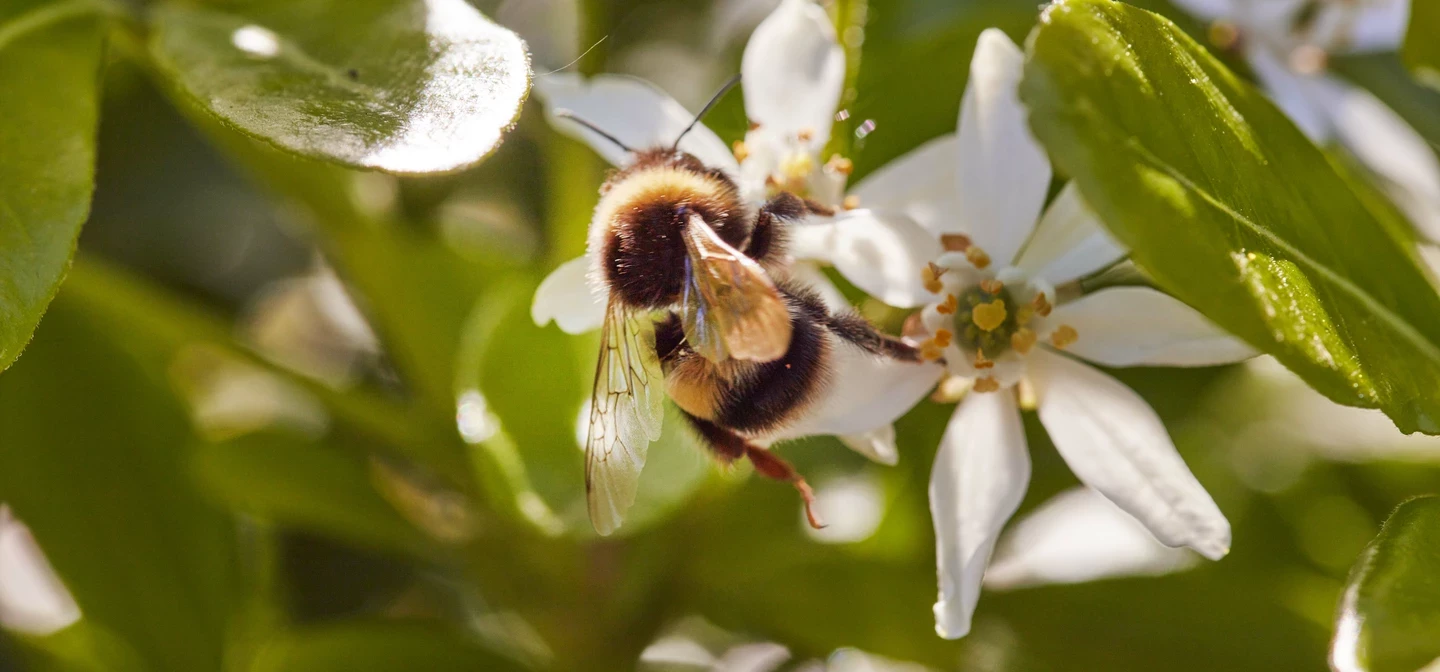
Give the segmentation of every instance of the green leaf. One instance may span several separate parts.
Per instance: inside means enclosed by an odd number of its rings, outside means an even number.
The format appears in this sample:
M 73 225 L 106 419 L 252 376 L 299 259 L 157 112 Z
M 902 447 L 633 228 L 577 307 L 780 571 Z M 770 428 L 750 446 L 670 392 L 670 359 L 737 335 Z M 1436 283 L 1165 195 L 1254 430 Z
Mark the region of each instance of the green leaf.
M 489 21 L 462 0 L 245 0 L 220 7 L 173 4 L 156 8 L 150 48 L 162 71 L 201 107 L 237 129 L 286 150 L 356 167 L 410 174 L 456 170 L 478 162 L 496 148 L 517 117 L 529 89 L 530 69 L 525 45 L 515 34 Z
M 1440 87 L 1440 40 L 1435 39 L 1440 32 L 1440 3 L 1426 0 L 1416 0 L 1410 4 L 1410 21 L 1401 54 L 1406 64 L 1417 72 L 1420 77 L 1431 85 Z
M 146 669 L 184 672 L 221 669 L 223 641 L 241 589 L 233 520 L 204 501 L 191 486 L 187 466 L 190 448 L 195 442 L 187 412 L 169 391 L 164 368 L 143 366 L 133 347 L 133 333 L 122 324 L 94 319 L 66 293 L 58 298 L 26 357 L 0 379 L 0 495 L 26 524 L 80 606 L 85 619 L 129 644 L 143 659 Z
M 0 134 L 0 372 L 18 358 L 55 295 L 69 265 L 81 226 L 87 217 L 93 185 L 98 88 L 103 28 L 92 3 L 76 1 L 51 3 L 19 2 L 0 8 Z
M 1440 497 L 1422 497 L 1405 502 L 1391 516 L 1352 570 L 1337 616 L 1335 637 L 1331 648 L 1331 662 L 1334 669 L 1376 672 L 1411 672 L 1440 659 Z
M 1271 354 L 1333 400 L 1343 404 L 1382 408 L 1403 432 L 1440 433 L 1440 298 L 1414 259 L 1323 156 L 1260 92 L 1242 82 L 1165 18 L 1119 3 L 1090 0 L 1063 0 L 1049 7 L 1032 39 L 1021 94 L 1031 111 L 1030 125 L 1061 171 L 1071 175 L 1114 235 L 1133 250 L 1133 256 L 1164 288 L 1256 347 Z
M 351 622 L 293 631 L 264 644 L 254 659 L 250 672 L 390 672 L 396 670 L 423 670 L 436 672 L 486 670 L 501 672 L 523 669 L 518 665 L 485 649 L 461 633 L 427 625 Z

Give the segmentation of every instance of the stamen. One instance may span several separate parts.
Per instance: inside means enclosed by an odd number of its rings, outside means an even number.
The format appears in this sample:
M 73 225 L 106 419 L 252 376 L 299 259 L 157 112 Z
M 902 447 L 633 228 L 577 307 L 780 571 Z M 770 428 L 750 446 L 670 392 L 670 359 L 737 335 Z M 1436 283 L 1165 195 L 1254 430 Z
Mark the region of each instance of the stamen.
M 935 343 L 936 342 L 932 339 L 920 343 L 919 350 L 922 358 L 929 361 L 935 361 L 943 358 L 943 349 Z
M 942 234 L 941 241 L 943 249 L 950 252 L 966 252 L 972 245 L 972 241 L 968 236 L 961 234 Z
M 761 124 L 759 122 L 751 120 L 749 121 L 748 130 L 753 132 L 761 128 Z
M 814 170 L 814 158 L 807 152 L 794 152 L 785 157 L 780 164 L 779 169 L 781 175 L 788 181 L 802 180 L 808 177 Z
M 1003 283 L 997 279 L 988 279 L 981 282 L 980 286 L 982 290 L 990 294 L 998 294 L 1004 287 Z
M 961 400 L 972 387 L 971 380 L 964 377 L 951 375 L 941 381 L 929 398 L 936 403 L 955 403 Z
M 1078 340 L 1078 332 L 1072 327 L 1068 325 L 1060 325 L 1051 335 L 1050 339 L 1053 346 L 1062 349 L 1074 343 Z
M 947 270 L 938 266 L 933 262 L 928 262 L 921 272 L 923 284 L 926 290 L 935 294 L 939 294 L 944 288 L 940 280 Z
M 1053 307 L 1044 293 L 1038 293 L 1032 301 L 1032 306 L 1035 312 L 1042 317 L 1048 317 L 1051 313 Z
M 945 300 L 936 307 L 936 312 L 943 315 L 954 314 L 958 308 L 958 300 L 954 294 L 947 294 Z
M 744 162 L 750 155 L 749 149 L 746 143 L 742 140 L 736 140 L 732 146 L 732 150 L 737 162 Z
M 1208 27 L 1207 36 L 1211 43 L 1221 50 L 1228 50 L 1232 48 L 1239 42 L 1240 32 L 1237 26 L 1232 22 L 1224 20 L 1216 20 Z
M 972 311 L 974 324 L 982 330 L 988 332 L 992 331 L 1001 326 L 1004 322 L 1008 312 L 1004 300 L 998 298 L 991 302 L 978 305 Z
M 936 331 L 933 341 L 939 347 L 944 348 L 951 344 L 954 333 L 947 329 L 941 328 Z
M 982 393 L 994 392 L 1000 390 L 1000 383 L 993 377 L 987 376 L 976 379 L 973 385 L 973 390 Z
M 1028 305 L 1023 305 L 1018 307 L 1016 313 L 1016 321 L 1018 325 L 1025 326 L 1034 318 L 1034 308 Z
M 833 155 L 828 161 L 826 165 L 827 170 L 847 176 L 852 175 L 854 167 L 853 162 L 837 153 Z
M 846 195 L 842 202 L 842 208 L 845 210 L 853 210 L 859 208 L 861 205 L 861 200 L 859 196 L 855 195 Z
M 975 268 L 983 270 L 989 266 L 991 262 L 989 255 L 979 247 L 971 245 L 965 251 L 966 258 Z
M 926 332 L 923 315 L 918 311 L 909 315 L 905 320 L 902 326 L 902 336 L 914 342 L 919 340 Z
M 1027 328 L 1021 328 L 1014 333 L 1011 338 L 1011 347 L 1016 351 L 1022 355 L 1026 355 L 1033 347 L 1037 341 L 1037 336 L 1034 331 Z
M 976 369 L 989 369 L 995 366 L 994 362 L 988 359 L 984 354 L 983 350 L 977 350 L 975 356 L 973 364 Z
M 797 132 L 797 139 L 802 142 L 809 142 L 814 136 L 815 132 L 813 129 L 806 127 Z

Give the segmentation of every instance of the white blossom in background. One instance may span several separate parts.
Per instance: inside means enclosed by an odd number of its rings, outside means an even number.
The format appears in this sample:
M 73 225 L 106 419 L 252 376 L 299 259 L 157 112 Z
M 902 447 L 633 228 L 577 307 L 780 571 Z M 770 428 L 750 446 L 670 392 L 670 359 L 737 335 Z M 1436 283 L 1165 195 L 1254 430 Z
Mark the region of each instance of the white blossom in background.
M 912 329 L 928 358 L 943 359 L 952 378 L 973 380 L 973 391 L 958 405 L 944 435 L 932 472 L 930 491 L 941 587 L 935 610 L 938 633 L 952 639 L 968 633 L 985 570 L 1000 531 L 1021 502 L 1030 476 L 1030 462 L 1021 422 L 1019 392 L 1023 383 L 1056 447 L 1080 480 L 1112 501 L 1168 546 L 1188 546 L 1214 560 L 1229 552 L 1230 525 L 1181 458 L 1156 413 L 1134 391 L 1077 358 L 1108 366 L 1204 366 L 1235 362 L 1255 354 L 1176 299 L 1149 288 L 1112 287 L 1063 303 L 1055 290 L 1110 265 L 1123 256 L 1070 185 L 1045 209 L 1052 168 L 1029 132 L 1017 92 L 1024 56 L 1002 31 L 990 29 L 979 38 L 956 134 L 930 142 L 869 178 L 854 190 L 868 210 L 848 210 L 830 222 L 797 230 L 796 254 L 829 261 L 853 283 L 894 306 L 923 308 Z
M 1327 59 L 1332 55 L 1396 51 L 1402 44 L 1410 10 L 1410 0 L 1176 0 L 1176 4 L 1203 20 L 1211 21 L 1211 40 L 1221 47 L 1239 50 L 1275 103 L 1317 144 L 1339 143 L 1365 165 L 1423 234 L 1433 241 L 1440 240 L 1440 163 L 1424 139 L 1396 113 L 1370 93 L 1327 72 Z
M 36 636 L 48 635 L 68 627 L 81 618 L 80 609 L 53 569 L 26 526 L 13 517 L 8 507 L 0 505 L 0 626 L 13 631 Z
M 730 148 L 712 131 L 700 123 L 682 139 L 679 148 L 734 177 L 753 208 L 781 189 L 837 206 L 849 166 L 841 159 L 819 161 L 844 84 L 844 56 L 823 8 L 808 0 L 785 0 L 755 29 L 742 58 L 742 87 L 747 113 L 754 126 L 742 143 Z M 842 343 L 831 392 L 807 419 L 776 440 L 823 433 L 838 436 L 847 446 L 879 462 L 892 465 L 898 458 L 892 423 L 928 392 L 941 368 L 886 362 Z M 670 145 L 693 120 L 695 115 L 659 89 L 640 79 L 606 74 L 586 80 L 572 73 L 539 76 L 534 85 L 554 127 L 583 141 L 614 165 L 624 166 L 633 158 L 624 150 L 581 125 L 554 114 L 566 108 L 636 149 Z M 606 300 L 603 284 L 588 277 L 590 263 L 583 256 L 559 266 L 536 290 L 531 315 L 540 326 L 553 321 L 567 333 L 577 334 L 600 328 Z M 793 275 L 820 293 L 832 308 L 849 308 L 843 296 L 803 254 L 794 254 Z M 848 220 L 859 227 L 869 215 L 868 210 L 847 213 Z M 892 229 L 877 223 L 874 228 L 882 238 Z M 915 369 L 926 372 L 925 376 L 911 375 Z

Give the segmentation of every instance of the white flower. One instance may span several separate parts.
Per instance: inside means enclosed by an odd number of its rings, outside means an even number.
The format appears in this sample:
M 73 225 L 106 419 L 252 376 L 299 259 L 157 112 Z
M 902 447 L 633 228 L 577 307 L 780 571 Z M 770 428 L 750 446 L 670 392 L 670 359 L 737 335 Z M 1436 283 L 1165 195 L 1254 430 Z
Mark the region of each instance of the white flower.
M 1146 287 L 1108 288 L 1064 304 L 1054 289 L 1109 266 L 1123 255 L 1088 210 L 1074 186 L 1066 186 L 1042 214 L 1052 172 L 1044 153 L 1029 133 L 1017 91 L 1024 55 L 1001 31 L 991 29 L 979 39 L 956 135 L 930 142 L 857 186 L 856 193 L 876 210 L 844 212 L 833 224 L 810 227 L 804 242 L 863 287 L 899 306 L 924 306 L 920 320 L 929 357 L 944 357 L 951 375 L 975 380 L 973 390 L 957 407 L 945 433 L 932 471 L 930 491 L 941 587 L 935 610 L 938 633 L 951 639 L 968 633 L 985 569 L 999 532 L 1021 502 L 1031 472 L 1016 385 L 1029 381 L 1042 423 L 1076 476 L 1139 521 L 1165 545 L 1190 547 L 1213 559 L 1227 554 L 1230 538 L 1228 522 L 1182 460 L 1156 414 L 1141 397 L 1111 377 L 1059 351 L 1109 366 L 1200 366 L 1234 362 L 1254 354 L 1179 301 Z
M 700 123 L 684 137 L 678 148 L 735 177 L 750 204 L 757 207 L 782 188 L 833 207 L 839 200 L 849 167 L 842 160 L 820 162 L 844 81 L 844 56 L 824 10 L 809 0 L 784 0 L 756 29 L 745 49 L 742 64 L 742 84 L 747 113 L 754 127 L 733 151 L 712 131 Z M 877 359 L 847 344 L 841 347 L 830 394 L 800 422 L 772 440 L 819 434 L 835 434 L 851 448 L 881 463 L 892 464 L 899 458 L 891 424 L 931 388 L 939 366 L 898 365 Z M 604 75 L 585 80 L 571 74 L 537 77 L 535 87 L 555 128 L 587 143 L 614 165 L 624 166 L 632 159 L 628 152 L 574 121 L 555 116 L 557 110 L 568 109 L 634 149 L 670 145 L 694 119 L 694 114 L 651 84 L 631 77 Z M 541 326 L 553 320 L 567 333 L 578 334 L 599 328 L 606 302 L 604 283 L 588 277 L 589 263 L 583 256 L 559 266 L 536 290 L 531 317 Z M 799 253 L 791 274 L 820 293 L 833 310 L 850 307 L 838 290 Z M 929 377 L 912 375 L 914 370 L 926 371 Z
M 70 626 L 80 619 L 81 611 L 36 542 L 28 527 L 13 517 L 8 507 L 0 504 L 0 627 L 17 632 L 38 636 L 48 635 Z
M 1410 0 L 1177 0 L 1177 4 L 1199 18 L 1212 21 L 1211 39 L 1221 47 L 1237 47 L 1275 103 L 1317 144 L 1337 142 L 1364 164 L 1422 233 L 1432 240 L 1440 240 L 1440 163 L 1424 139 L 1402 118 L 1373 95 L 1326 72 L 1326 63 L 1330 55 L 1393 51 L 1402 44 L 1410 9 Z

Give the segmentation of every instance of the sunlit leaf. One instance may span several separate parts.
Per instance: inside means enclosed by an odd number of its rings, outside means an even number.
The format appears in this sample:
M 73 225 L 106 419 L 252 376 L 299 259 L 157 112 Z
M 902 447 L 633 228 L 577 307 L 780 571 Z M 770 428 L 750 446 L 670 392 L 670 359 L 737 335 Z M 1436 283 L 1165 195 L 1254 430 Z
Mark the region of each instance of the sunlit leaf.
M 1133 256 L 1159 283 L 1221 325 L 1276 357 L 1337 403 L 1382 408 L 1404 432 L 1440 433 L 1440 298 L 1414 260 L 1313 145 L 1257 90 L 1241 81 L 1164 18 L 1123 4 L 1093 0 L 1066 0 L 1049 6 L 1031 43 L 1022 96 L 1031 111 L 1031 126 L 1061 170 L 1072 175 L 1113 234 L 1133 250 Z
M 218 5 L 169 4 L 155 9 L 151 51 L 163 71 L 201 107 L 242 131 L 290 151 L 354 166 L 400 173 L 420 173 L 455 170 L 476 163 L 492 151 L 515 120 L 529 87 L 529 62 L 524 43 L 514 34 L 488 20 L 462 0 L 248 0 Z
M 1440 40 L 1435 39 L 1440 33 L 1440 3 L 1424 0 L 1414 0 L 1410 5 L 1410 21 L 1402 51 L 1402 55 L 1407 65 L 1417 70 L 1419 75 L 1433 86 L 1440 87 Z
M 0 372 L 13 363 L 25 347 L 66 273 L 82 223 L 87 219 L 93 185 L 98 88 L 103 26 L 90 2 L 42 2 L 24 0 L 0 6 L 0 125 Z
M 1352 570 L 1347 588 L 1341 601 L 1331 653 L 1331 664 L 1338 672 L 1411 672 L 1440 659 L 1440 498 L 1425 497 L 1405 502 L 1394 512 Z

